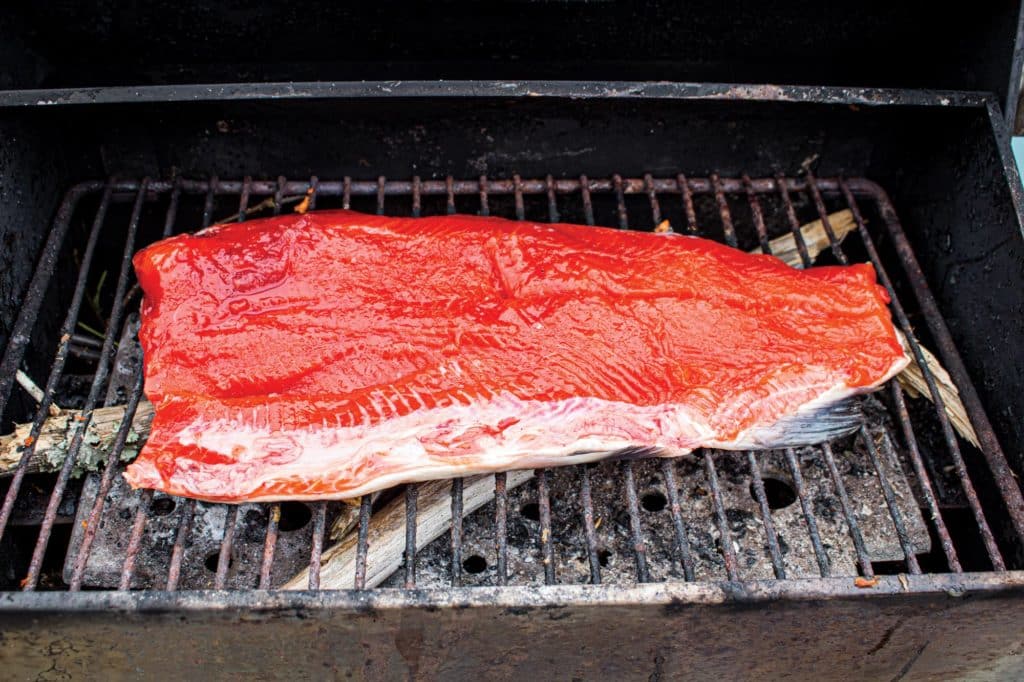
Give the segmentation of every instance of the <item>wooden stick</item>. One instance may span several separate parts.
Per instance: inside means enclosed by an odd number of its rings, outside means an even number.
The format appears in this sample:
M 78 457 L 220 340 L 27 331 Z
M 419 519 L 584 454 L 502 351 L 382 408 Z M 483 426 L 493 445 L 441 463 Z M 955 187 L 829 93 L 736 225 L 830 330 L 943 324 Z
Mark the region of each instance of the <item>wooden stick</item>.
M 371 518 L 368 530 L 366 574 L 366 588 L 377 587 L 402 565 L 406 534 L 404 497 L 398 496 Z M 416 525 L 416 547 L 418 551 L 450 529 L 452 521 L 451 506 L 451 480 L 421 483 L 418 494 Z M 324 552 L 321 559 L 320 589 L 350 589 L 354 586 L 358 533 L 352 532 L 344 539 Z M 463 517 L 494 499 L 494 475 L 483 475 L 465 478 L 463 490 Z M 508 472 L 505 489 L 510 490 L 530 480 L 534 475 L 533 470 Z M 294 590 L 308 589 L 308 567 L 280 588 Z
M 81 419 L 79 410 L 64 410 L 60 415 L 46 419 L 27 465 L 27 473 L 60 469 L 68 450 L 74 425 Z M 119 428 L 125 412 L 124 406 L 112 406 L 94 410 L 79 456 L 79 461 L 84 467 L 104 461 Z M 13 473 L 21 459 L 24 448 L 29 444 L 31 423 L 17 424 L 14 433 L 0 436 L 0 476 Z M 152 404 L 143 400 L 138 406 L 126 447 L 126 455 L 133 456 L 149 433 L 153 412 Z

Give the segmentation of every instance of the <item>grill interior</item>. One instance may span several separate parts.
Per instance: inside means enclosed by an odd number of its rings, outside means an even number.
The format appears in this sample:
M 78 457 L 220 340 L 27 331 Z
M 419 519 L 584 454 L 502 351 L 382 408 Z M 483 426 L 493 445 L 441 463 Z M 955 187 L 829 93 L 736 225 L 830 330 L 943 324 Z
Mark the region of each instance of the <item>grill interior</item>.
M 0 393 L 6 406 L 19 368 L 31 372 L 45 393 L 33 413 L 7 415 L 33 424 L 15 475 L 0 480 L 5 589 L 127 589 L 274 588 L 296 579 L 309 589 L 710 581 L 908 574 L 940 574 L 1013 569 L 1022 527 L 1020 494 L 983 412 L 967 407 L 982 450 L 958 438 L 945 414 L 935 377 L 925 371 L 934 404 L 907 396 L 895 381 L 865 402 L 870 419 L 857 435 L 819 447 L 775 452 L 700 452 L 673 460 L 624 461 L 446 483 L 441 494 L 425 483 L 363 501 L 355 514 L 345 503 L 214 505 L 126 488 L 118 459 L 140 446 L 129 427 L 142 397 L 141 356 L 135 337 L 138 301 L 130 260 L 135 251 L 161 237 L 221 222 L 290 211 L 304 197 L 314 209 L 341 207 L 393 215 L 431 215 L 460 212 L 648 230 L 667 219 L 677 232 L 697 234 L 741 248 L 770 250 L 769 240 L 820 218 L 833 241 L 814 263 L 873 262 L 892 297 L 893 316 L 922 367 L 921 344 L 937 351 L 958 386 L 965 380 L 953 347 L 888 198 L 880 187 L 864 179 L 816 178 L 808 173 L 800 177 L 683 177 L 539 178 L 286 180 L 124 180 L 85 182 L 70 189 L 58 213 L 0 366 Z M 29 473 L 34 445 L 52 403 L 83 410 L 68 436 L 70 456 L 56 474 Z M 75 461 L 95 457 L 83 425 L 100 406 L 127 404 L 103 472 L 79 477 Z M 341 516 L 354 518 L 354 567 L 350 582 L 320 574 L 329 529 Z M 400 545 L 386 562 L 372 518 L 391 513 L 405 522 L 388 536 Z M 835 239 L 827 215 L 842 208 L 851 210 L 858 228 L 841 242 Z M 423 519 L 439 507 L 450 508 L 454 525 L 432 541 Z M 22 361 L 29 346 L 56 349 L 42 372 Z M 804 242 L 796 239 L 804 265 L 812 263 Z M 74 286 L 60 273 L 78 270 Z M 481 507 L 461 519 L 467 505 Z

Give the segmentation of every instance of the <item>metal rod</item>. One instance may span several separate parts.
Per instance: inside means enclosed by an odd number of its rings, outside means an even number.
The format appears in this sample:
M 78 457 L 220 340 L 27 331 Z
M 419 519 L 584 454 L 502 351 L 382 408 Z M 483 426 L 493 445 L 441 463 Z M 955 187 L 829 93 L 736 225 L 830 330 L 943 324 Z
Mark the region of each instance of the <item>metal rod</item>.
M 64 367 L 69 350 L 71 336 L 75 330 L 89 272 L 94 255 L 99 235 L 111 200 L 113 182 L 107 184 L 95 216 L 83 255 L 78 277 L 67 314 L 60 330 L 61 334 L 54 360 L 44 390 L 43 400 L 39 402 L 27 442 L 23 449 L 21 458 L 11 480 L 0 511 L 0 538 L 3 537 L 27 469 L 26 465 L 31 459 L 44 422 L 49 416 L 49 409 L 63 373 Z M 12 382 L 16 372 L 16 367 L 11 369 L 9 378 Z M 28 335 L 31 330 L 24 332 Z
M 508 562 L 507 539 L 507 477 L 505 472 L 495 473 L 495 526 L 497 561 L 496 570 L 497 584 L 503 586 L 507 584 L 507 566 Z
M 223 534 L 220 546 L 214 584 L 214 589 L 225 589 L 228 571 L 231 567 L 233 542 L 237 518 L 238 505 L 226 505 L 226 514 Z
M 309 191 L 308 198 L 309 196 L 308 210 L 312 211 L 316 209 L 316 203 L 319 186 L 319 180 L 318 176 L 314 175 L 310 178 L 308 193 Z
M 279 176 L 277 182 L 277 187 L 273 197 L 273 215 L 280 215 L 286 182 L 286 178 L 283 176 Z
M 552 175 L 548 174 L 546 178 L 548 205 L 549 222 L 557 223 L 560 218 L 557 206 L 556 193 L 554 180 Z
M 139 496 L 139 505 L 136 513 L 123 564 L 118 589 L 122 591 L 130 589 L 137 557 L 139 552 L 148 514 L 148 509 L 153 497 L 153 490 L 145 489 Z
M 844 483 L 835 460 L 832 449 L 829 443 L 824 443 L 821 447 L 824 459 L 828 468 L 841 505 L 850 536 L 853 543 L 862 575 L 867 578 L 872 578 L 874 573 L 857 517 L 850 500 Z
M 580 469 L 581 481 L 581 503 L 584 525 L 584 533 L 589 562 L 591 580 L 591 584 L 601 584 L 600 562 L 594 517 L 590 476 L 590 465 L 582 465 Z
M 358 196 L 375 196 L 378 190 L 378 180 L 354 180 L 350 177 L 341 181 L 320 181 L 318 193 L 322 196 L 347 196 Z M 654 178 L 653 182 L 654 190 L 660 194 L 681 195 L 685 201 L 686 194 L 714 195 L 714 187 L 710 178 L 689 178 L 682 187 L 677 179 Z M 474 195 L 479 192 L 479 180 L 452 180 L 451 187 L 446 180 L 422 180 L 421 191 L 422 195 L 445 196 L 450 193 L 456 196 Z M 808 181 L 783 176 L 779 174 L 773 178 L 752 179 L 749 187 L 758 195 L 776 193 L 783 189 L 789 192 L 809 191 Z M 648 190 L 644 177 L 620 177 L 620 186 L 624 194 L 642 194 Z M 520 179 L 520 192 L 531 195 L 547 194 L 547 178 Z M 515 179 L 491 179 L 488 183 L 488 193 L 492 195 L 513 195 L 515 191 Z M 388 195 L 411 195 L 412 184 L 411 180 L 386 180 L 384 192 Z M 182 190 L 189 194 L 207 194 L 213 181 L 181 179 Z M 214 195 L 238 195 L 242 189 L 242 181 L 217 180 Z M 719 187 L 725 193 L 744 193 L 748 188 L 741 178 L 720 178 Z M 254 196 L 272 196 L 278 189 L 277 182 L 253 180 L 251 191 Z M 554 187 L 557 194 L 569 194 L 580 191 L 579 179 L 554 179 Z M 597 193 L 613 193 L 616 189 L 614 179 L 590 179 L 590 191 Z M 302 195 L 308 188 L 308 181 L 287 181 L 283 192 L 288 195 Z M 816 178 L 817 185 L 822 192 L 839 192 L 839 178 Z M 871 195 L 877 193 L 867 181 L 850 179 L 849 183 L 852 189 L 863 195 Z M 119 180 L 114 182 L 114 190 L 120 192 L 134 192 L 138 187 L 138 180 Z M 173 181 L 152 181 L 149 190 L 156 194 L 166 192 L 173 186 Z M 83 194 L 101 188 L 103 184 L 94 182 L 83 185 Z
M 454 184 L 454 179 L 450 175 L 446 177 L 445 186 L 447 198 L 446 203 L 446 213 L 453 216 L 456 212 Z
M 840 264 L 847 265 L 849 261 L 842 249 L 829 220 L 828 213 L 826 209 L 814 175 L 808 170 L 806 174 L 808 188 L 820 220 L 825 232 L 829 239 L 831 250 Z
M 933 523 L 951 572 L 958 573 L 963 571 L 950 535 L 941 514 L 933 488 L 924 464 L 910 420 L 902 389 L 897 381 L 892 381 L 890 385 L 891 396 L 899 418 L 907 453 L 917 478 L 930 518 Z
M 121 264 L 111 311 L 97 368 L 69 445 L 67 454 L 51 493 L 28 569 L 28 574 L 23 583 L 23 589 L 30 590 L 35 588 L 59 506 L 82 445 L 102 388 L 106 385 L 114 349 L 115 337 L 119 332 L 125 294 L 132 271 L 131 261 L 148 179 L 143 179 L 138 189 L 129 224 L 122 255 Z
M 482 216 L 489 216 L 490 214 L 488 199 L 488 184 L 486 175 L 481 175 L 479 179 L 479 195 L 480 207 L 479 214 Z
M 554 560 L 554 552 L 551 527 L 551 509 L 547 473 L 545 469 L 537 469 L 536 474 L 538 493 L 539 518 L 541 530 L 540 541 L 545 579 L 546 584 L 555 584 L 556 580 Z
M 179 506 L 180 511 L 178 524 L 169 564 L 166 590 L 172 592 L 177 590 L 185 548 L 185 544 L 189 535 L 196 502 L 189 498 L 185 498 Z
M 897 534 L 898 539 L 905 557 L 908 569 L 911 574 L 920 574 L 921 571 L 912 545 L 909 538 L 909 534 L 897 505 L 894 492 L 882 465 L 872 436 L 864 425 L 862 426 L 859 433 L 865 445 L 881 486 L 882 492 Z
M 830 576 L 830 565 L 828 557 L 821 540 L 816 518 L 811 502 L 807 494 L 799 463 L 792 448 L 787 448 L 783 451 L 789 468 L 808 529 L 811 542 L 822 578 Z
M 810 256 L 802 233 L 800 229 L 800 223 L 796 215 L 789 192 L 788 186 L 783 176 L 780 174 L 776 176 L 776 184 L 781 197 L 799 255 L 804 268 L 810 267 L 812 260 Z
M 314 505 L 310 560 L 308 586 L 310 590 L 318 590 L 320 586 L 320 570 L 324 536 L 326 528 L 326 514 L 327 504 L 324 500 Z
M 272 567 L 278 539 L 281 513 L 281 503 L 274 503 L 270 505 L 259 580 L 259 589 L 266 590 L 271 588 L 271 581 Z
M 210 226 L 212 219 L 215 196 L 218 188 L 218 180 L 217 176 L 212 176 L 207 186 L 206 195 L 202 217 L 202 227 L 206 227 Z
M 58 210 L 28 287 L 18 309 L 18 315 L 10 332 L 8 343 L 0 364 L 0 416 L 5 411 L 17 371 L 20 366 L 42 303 L 47 291 L 68 231 L 69 224 L 80 199 L 87 194 L 103 187 L 103 183 L 90 183 L 76 186 L 66 193 Z M 105 212 L 112 192 L 108 185 L 101 201 L 101 210 Z M 5 521 L 0 524 L 0 538 L 3 533 Z M 94 220 L 94 231 L 99 228 Z M 69 333 L 74 333 L 73 327 Z
M 647 563 L 646 548 L 640 520 L 638 499 L 632 460 L 626 460 L 622 464 L 626 494 L 627 507 L 630 524 L 630 537 L 636 565 L 636 576 L 638 584 L 651 581 Z
M 351 207 L 352 180 L 349 176 L 345 176 L 342 183 L 342 188 L 343 208 L 348 211 Z
M 405 514 L 406 541 L 404 554 L 405 576 L 404 586 L 408 589 L 416 587 L 416 532 L 417 516 L 418 484 L 411 483 L 405 486 Z
M 746 454 L 752 478 L 752 484 L 755 492 L 755 496 L 760 508 L 765 537 L 775 576 L 780 579 L 786 579 L 785 567 L 771 513 L 759 467 L 753 452 L 747 450 Z
M 662 220 L 662 216 L 659 203 L 655 189 L 653 176 L 649 173 L 644 176 L 644 180 L 652 213 L 653 222 L 655 226 L 659 225 Z
M 422 208 L 422 203 L 420 187 L 421 187 L 421 179 L 418 175 L 413 177 L 412 194 L 412 217 L 420 217 Z
M 366 579 L 366 569 L 368 546 L 368 532 L 372 508 L 371 495 L 362 495 L 360 502 L 359 523 L 357 539 L 357 545 L 356 564 L 354 574 L 354 587 L 357 591 L 365 589 Z
M 738 243 L 734 226 L 732 222 L 730 209 L 722 187 L 721 180 L 718 175 L 713 173 L 711 176 L 711 180 L 720 217 L 722 221 L 725 241 L 730 246 L 736 248 Z
M 750 178 L 747 174 L 743 174 L 742 179 L 746 189 L 748 202 L 751 207 L 752 217 L 762 253 L 770 255 L 772 251 L 766 228 L 762 209 L 758 195 L 754 192 Z
M 96 494 L 75 559 L 70 586 L 72 592 L 80 589 L 93 542 L 101 521 L 101 517 L 106 498 L 112 484 L 116 465 L 125 446 L 142 393 L 143 385 L 143 373 L 138 371 L 121 422 L 105 462 L 104 469 L 98 485 Z
M 938 340 L 940 351 L 959 390 L 981 440 L 981 432 L 987 430 L 990 436 L 982 440 L 983 450 L 1019 537 L 1024 538 L 1024 506 L 1017 483 L 1010 474 L 1002 452 L 981 407 L 969 405 L 965 394 L 974 390 L 961 363 L 955 366 L 950 360 L 960 361 L 939 313 L 924 284 L 924 276 L 916 266 L 913 254 L 902 233 L 897 217 L 882 195 L 878 195 L 877 200 L 890 233 L 896 242 L 903 240 L 897 247 L 926 318 L 939 317 L 932 335 L 940 325 L 945 330 L 946 341 Z M 993 567 L 998 571 L 1005 570 L 1005 564 L 985 516 L 962 456 L 956 436 L 946 414 L 944 402 L 933 374 L 929 369 L 910 322 L 896 294 L 892 284 L 849 188 L 844 181 L 840 181 L 840 189 L 846 186 L 845 197 L 857 224 L 859 233 L 880 281 L 890 295 L 890 308 L 905 336 L 929 389 L 947 448 Z M 924 300 L 930 301 L 931 308 L 925 305 Z
M 581 175 L 579 180 L 581 196 L 584 212 L 585 221 L 587 225 L 594 225 L 594 214 L 590 186 L 590 182 L 586 175 Z
M 376 210 L 377 215 L 384 215 L 385 185 L 385 178 L 383 175 L 378 177 L 378 182 Z
M 617 205 L 618 227 L 621 229 L 628 229 L 628 218 L 626 210 L 623 185 L 623 181 L 620 175 L 614 174 L 612 181 Z
M 720 536 L 721 550 L 728 580 L 739 580 L 737 561 L 730 528 L 723 504 L 722 495 L 711 453 L 706 449 L 702 451 L 708 483 L 711 490 L 712 500 Z
M 462 530 L 463 508 L 463 478 L 456 478 L 452 480 L 451 499 L 452 518 L 451 535 L 451 581 L 453 587 L 459 587 L 462 583 Z
M 672 462 L 668 459 L 662 459 L 661 468 L 664 480 L 677 541 L 677 548 L 683 570 L 685 580 L 692 582 L 695 578 L 695 574 L 692 556 L 687 535 L 687 530 L 682 515 L 678 491 L 678 486 Z
M 243 187 L 239 202 L 239 208 L 236 221 L 240 223 L 245 221 L 247 216 L 247 211 L 250 198 L 252 180 L 250 176 L 245 176 L 243 183 Z
M 522 181 L 519 175 L 517 174 L 513 176 L 513 185 L 516 220 L 525 220 L 525 209 L 523 195 Z
M 695 234 L 699 232 L 695 210 L 692 191 L 689 182 L 684 174 L 681 173 L 677 175 L 676 182 L 677 188 L 682 198 L 687 222 L 684 232 L 691 234 Z

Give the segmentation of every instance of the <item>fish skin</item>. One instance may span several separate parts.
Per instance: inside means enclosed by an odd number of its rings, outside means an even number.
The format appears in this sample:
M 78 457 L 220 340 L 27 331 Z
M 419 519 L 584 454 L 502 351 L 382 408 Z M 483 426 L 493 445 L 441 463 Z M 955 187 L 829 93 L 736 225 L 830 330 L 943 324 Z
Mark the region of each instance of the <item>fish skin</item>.
M 700 447 L 735 449 L 780 447 L 821 441 L 855 428 L 860 421 L 848 398 L 877 388 L 908 363 L 886 307 L 888 297 L 869 264 L 794 270 L 772 256 L 752 255 L 700 238 L 460 215 L 417 219 L 324 211 L 219 226 L 163 240 L 137 253 L 134 264 L 144 295 L 140 335 L 145 357 L 145 390 L 156 409 L 150 438 L 125 476 L 132 485 L 200 499 L 229 502 L 353 497 L 404 482 L 650 454 L 673 457 Z

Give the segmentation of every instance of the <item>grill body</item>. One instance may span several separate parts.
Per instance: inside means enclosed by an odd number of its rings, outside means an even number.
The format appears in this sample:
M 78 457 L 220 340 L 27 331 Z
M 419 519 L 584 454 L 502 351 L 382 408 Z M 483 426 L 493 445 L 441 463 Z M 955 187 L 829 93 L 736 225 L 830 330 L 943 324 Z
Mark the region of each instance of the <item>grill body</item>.
M 905 318 L 897 320 L 939 356 L 959 387 L 982 446 L 977 451 L 949 434 L 928 404 L 883 395 L 891 448 L 860 446 L 889 550 L 874 548 L 862 501 L 839 445 L 829 456 L 793 454 L 796 472 L 805 472 L 789 513 L 806 540 L 806 566 L 785 555 L 770 537 L 795 537 L 767 500 L 744 453 L 695 459 L 693 479 L 703 481 L 702 524 L 673 507 L 672 493 L 684 511 L 699 503 L 656 465 L 616 465 L 588 473 L 586 501 L 561 516 L 562 483 L 583 486 L 584 472 L 538 474 L 526 497 L 500 489 L 496 502 L 420 553 L 411 552 L 384 589 L 270 591 L 326 547 L 327 506 L 316 506 L 302 531 L 287 530 L 271 508 L 223 510 L 209 522 L 212 544 L 200 545 L 197 530 L 208 521 L 204 507 L 179 501 L 169 515 L 156 512 L 160 498 L 114 490 L 96 514 L 110 526 L 85 542 L 100 477 L 28 476 L 11 497 L 12 478 L 0 479 L 0 493 L 13 499 L 1 550 L 12 570 L 0 592 L 1 647 L 15 674 L 105 668 L 131 675 L 137 671 L 187 678 L 229 661 L 232 669 L 308 674 L 819 675 L 824 665 L 841 677 L 1022 676 L 1016 623 L 1021 615 L 1024 513 L 1017 478 L 1024 468 L 1024 351 L 1021 182 L 1010 159 L 1002 67 L 982 68 L 964 81 L 894 72 L 889 80 L 846 61 L 829 76 L 793 66 L 791 82 L 842 82 L 842 74 L 865 74 L 865 82 L 909 88 L 711 83 L 728 71 L 721 63 L 707 70 L 707 83 L 652 82 L 654 80 L 327 81 L 281 84 L 229 69 L 223 85 L 197 85 L 154 68 L 153 86 L 138 88 L 105 66 L 42 83 L 54 87 L 0 91 L 0 326 L 7 349 L 0 382 L 19 369 L 45 379 L 59 350 L 67 311 L 94 298 L 111 328 L 91 341 L 77 341 L 67 366 L 84 385 L 55 388 L 89 407 L 138 401 L 138 358 L 131 355 L 129 255 L 165 233 L 234 218 L 267 200 L 270 210 L 288 210 L 286 200 L 316 186 L 317 205 L 412 215 L 469 212 L 649 229 L 662 217 L 748 249 L 760 244 L 758 210 L 769 237 L 852 204 L 861 212 L 857 233 L 823 258 L 878 259 Z M 622 517 L 611 565 L 602 565 L 601 481 L 614 481 Z M 737 537 L 729 489 L 750 487 L 750 534 L 736 548 L 713 538 Z M 659 74 L 655 36 L 617 63 L 623 73 Z M 6 406 L 4 429 L 40 413 L 16 385 Z M 642 506 L 645 489 L 667 493 L 663 535 Z M 587 67 L 565 61 L 557 76 L 593 78 Z M 398 500 L 412 519 L 424 501 L 412 493 Z M 91 272 L 75 287 L 95 227 Z M 520 520 L 521 502 L 537 500 L 534 525 Z M 482 552 L 490 564 L 482 574 L 464 560 Z M 27 58 L 11 86 L 33 82 Z M 836 532 L 815 502 L 830 499 Z M 689 569 L 679 537 L 694 543 Z M 742 562 L 749 547 L 759 556 L 750 566 Z

